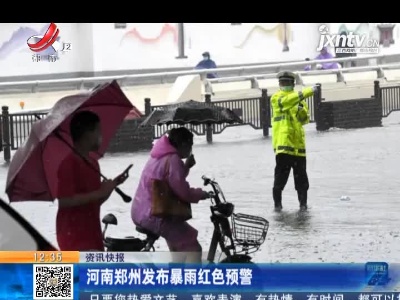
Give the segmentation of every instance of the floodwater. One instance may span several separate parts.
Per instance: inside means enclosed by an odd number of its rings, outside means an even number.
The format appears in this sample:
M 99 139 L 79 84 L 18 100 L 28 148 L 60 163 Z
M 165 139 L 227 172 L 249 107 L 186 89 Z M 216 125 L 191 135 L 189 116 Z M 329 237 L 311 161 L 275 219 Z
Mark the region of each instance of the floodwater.
M 400 114 L 395 114 L 384 120 L 384 127 L 352 130 L 341 130 L 337 129 L 322 133 L 316 131 L 314 123 L 307 126 L 308 160 L 308 169 L 311 187 L 309 194 L 309 211 L 305 213 L 298 213 L 298 205 L 292 177 L 285 190 L 283 202 L 284 210 L 280 213 L 274 212 L 271 191 L 273 181 L 274 157 L 271 147 L 271 140 L 260 137 L 262 133 L 247 127 L 229 128 L 221 134 L 214 136 L 215 144 L 207 145 L 204 137 L 196 137 L 194 151 L 197 163 L 189 176 L 189 180 L 193 186 L 202 186 L 201 178 L 203 174 L 213 177 L 220 183 L 228 200 L 235 204 L 236 211 L 261 216 L 269 220 L 270 226 L 267 238 L 260 251 L 255 254 L 255 260 L 259 262 L 350 262 L 381 261 L 396 262 L 400 256 L 400 222 L 399 218 L 400 198 L 400 142 L 399 138 L 400 122 Z M 112 178 L 132 163 L 131 176 L 122 187 L 125 192 L 133 195 L 142 169 L 149 153 L 132 153 L 107 156 L 100 161 L 103 172 Z M 25 203 L 11 204 L 26 217 L 46 237 L 55 244 L 55 217 L 58 203 Z M 109 234 L 121 237 L 135 234 L 134 227 L 130 219 L 130 204 L 125 204 L 116 193 L 103 205 L 102 214 L 113 213 L 118 217 L 119 225 L 110 229 Z M 211 238 L 212 226 L 209 220 L 209 203 L 204 201 L 193 207 L 194 218 L 189 222 L 199 230 L 199 239 L 206 250 Z M 5 197 L 4 190 L 7 168 L 2 166 L 0 170 L 0 196 Z M 157 243 L 157 250 L 167 250 L 165 242 L 161 240 Z

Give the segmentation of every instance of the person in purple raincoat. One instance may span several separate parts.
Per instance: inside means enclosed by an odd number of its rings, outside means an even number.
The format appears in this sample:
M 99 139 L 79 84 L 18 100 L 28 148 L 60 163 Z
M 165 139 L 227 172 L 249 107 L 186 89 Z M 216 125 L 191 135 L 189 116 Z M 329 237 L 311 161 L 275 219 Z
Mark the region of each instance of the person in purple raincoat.
M 323 60 L 336 58 L 326 49 L 328 48 L 325 47 L 321 49 L 320 54 L 314 59 L 317 60 Z M 330 69 L 338 69 L 339 67 L 338 63 L 334 62 L 322 62 L 318 68 L 321 69 L 325 70 Z
M 187 222 L 156 217 L 151 214 L 152 198 L 152 180 L 157 179 L 162 180 L 168 174 L 166 178 L 171 189 L 181 200 L 191 203 L 198 203 L 200 200 L 209 199 L 209 193 L 199 188 L 191 188 L 186 179 L 190 170 L 196 163 L 194 157 L 191 153 L 193 144 L 193 134 L 187 129 L 182 127 L 172 129 L 169 134 L 161 137 L 154 145 L 151 151 L 149 159 L 142 172 L 141 178 L 133 201 L 131 212 L 131 216 L 134 223 L 164 238 L 166 241 L 171 252 L 191 252 L 192 255 L 186 258 L 186 262 L 201 262 L 201 254 L 202 248 L 197 239 L 198 231 L 187 223 Z M 185 163 L 181 160 L 186 158 Z

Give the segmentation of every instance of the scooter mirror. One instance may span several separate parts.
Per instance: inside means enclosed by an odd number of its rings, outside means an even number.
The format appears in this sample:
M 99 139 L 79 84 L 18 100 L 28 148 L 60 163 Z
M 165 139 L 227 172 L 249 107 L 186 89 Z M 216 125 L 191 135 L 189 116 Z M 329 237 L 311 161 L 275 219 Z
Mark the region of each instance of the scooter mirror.
M 102 220 L 102 223 L 108 225 L 118 225 L 118 222 L 116 216 L 110 213 L 110 214 L 105 215 Z

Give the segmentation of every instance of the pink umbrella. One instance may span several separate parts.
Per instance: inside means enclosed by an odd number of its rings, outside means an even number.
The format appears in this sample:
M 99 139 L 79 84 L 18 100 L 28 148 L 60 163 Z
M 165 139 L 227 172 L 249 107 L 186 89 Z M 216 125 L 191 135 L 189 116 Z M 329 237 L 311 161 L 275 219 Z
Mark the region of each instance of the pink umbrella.
M 14 155 L 10 164 L 7 177 L 6 192 L 11 202 L 36 200 L 45 201 L 53 201 L 57 192 L 58 181 L 57 172 L 60 164 L 66 156 L 74 150 L 69 131 L 69 125 L 72 115 L 78 111 L 88 110 L 97 114 L 101 120 L 102 138 L 102 144 L 98 152 L 92 155 L 97 159 L 102 157 L 113 137 L 128 113 L 132 110 L 133 106 L 121 89 L 117 82 L 113 82 L 101 85 L 89 92 L 65 97 L 58 101 L 46 117 L 33 124 L 29 135 L 23 146 L 18 149 Z M 130 198 L 117 188 L 116 191 L 123 197 L 124 201 L 130 202 Z

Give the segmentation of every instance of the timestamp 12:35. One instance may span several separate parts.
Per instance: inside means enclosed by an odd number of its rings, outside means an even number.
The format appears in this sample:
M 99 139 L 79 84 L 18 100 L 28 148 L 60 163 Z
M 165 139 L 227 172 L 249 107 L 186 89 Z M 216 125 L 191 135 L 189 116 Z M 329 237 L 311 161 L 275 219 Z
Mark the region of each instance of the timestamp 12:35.
M 62 252 L 34 252 L 34 258 L 33 258 L 35 263 L 61 263 L 63 260 L 63 256 Z

